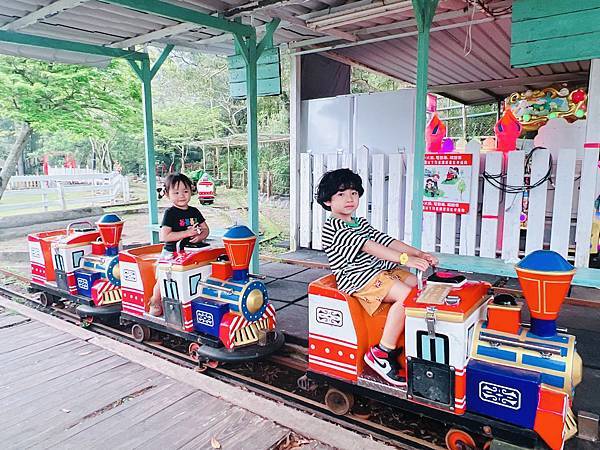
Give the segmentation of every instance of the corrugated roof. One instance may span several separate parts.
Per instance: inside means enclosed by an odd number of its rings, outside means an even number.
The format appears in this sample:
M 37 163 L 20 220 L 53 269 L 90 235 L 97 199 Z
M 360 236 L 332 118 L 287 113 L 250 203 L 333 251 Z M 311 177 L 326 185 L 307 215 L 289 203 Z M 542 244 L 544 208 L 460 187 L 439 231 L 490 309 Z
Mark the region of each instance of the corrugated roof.
M 355 1 L 315 0 L 168 0 L 173 4 L 206 13 L 218 13 L 228 18 L 241 16 L 243 22 L 257 26 L 260 33 L 262 26 L 274 17 L 283 20 L 274 37 L 276 44 L 288 43 L 293 52 L 318 52 L 354 64 L 358 64 L 409 83 L 415 83 L 417 46 L 416 28 L 411 0 L 359 0 Z M 431 90 L 467 103 L 481 103 L 499 99 L 514 91 L 565 81 L 585 84 L 589 70 L 589 61 L 547 65 L 522 69 L 511 69 L 509 59 L 512 0 L 469 1 L 465 0 L 440 0 L 432 26 L 429 65 L 429 84 Z M 232 37 L 215 30 L 95 0 L 3 0 L 0 12 L 0 29 L 9 29 L 16 24 L 14 31 L 42 36 L 120 48 L 149 43 L 161 45 L 169 44 L 212 53 L 232 54 Z M 59 51 L 52 52 L 9 44 L 0 44 L 0 52 L 25 56 L 91 64 L 106 64 L 106 58 Z

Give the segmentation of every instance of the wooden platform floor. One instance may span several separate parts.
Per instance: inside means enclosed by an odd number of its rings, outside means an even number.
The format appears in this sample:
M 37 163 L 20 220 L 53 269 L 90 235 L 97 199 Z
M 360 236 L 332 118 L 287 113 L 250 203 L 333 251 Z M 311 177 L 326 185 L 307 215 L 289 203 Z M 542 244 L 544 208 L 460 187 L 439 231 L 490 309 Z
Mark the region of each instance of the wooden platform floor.
M 290 434 L 289 430 L 259 416 L 121 357 L 88 342 L 0 307 L 0 448 L 5 449 L 44 448 L 209 449 L 272 449 Z

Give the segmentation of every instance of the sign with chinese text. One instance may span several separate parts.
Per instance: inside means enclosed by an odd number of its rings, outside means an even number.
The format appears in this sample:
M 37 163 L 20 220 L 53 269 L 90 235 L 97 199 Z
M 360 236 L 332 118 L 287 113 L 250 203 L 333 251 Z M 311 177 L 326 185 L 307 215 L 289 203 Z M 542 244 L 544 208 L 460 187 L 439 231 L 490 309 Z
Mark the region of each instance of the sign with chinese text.
M 467 153 L 449 153 L 445 154 L 435 153 L 425 153 L 423 212 L 429 212 L 459 214 L 465 214 L 469 212 L 472 165 L 472 155 Z

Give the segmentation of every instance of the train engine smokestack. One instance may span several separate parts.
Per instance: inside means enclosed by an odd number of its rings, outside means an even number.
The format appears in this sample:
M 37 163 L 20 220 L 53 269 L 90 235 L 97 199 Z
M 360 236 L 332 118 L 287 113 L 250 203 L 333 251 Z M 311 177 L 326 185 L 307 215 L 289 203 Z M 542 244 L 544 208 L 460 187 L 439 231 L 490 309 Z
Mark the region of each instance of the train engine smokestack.
M 223 237 L 223 242 L 233 270 L 232 278 L 236 281 L 246 282 L 249 278 L 248 271 L 250 262 L 256 242 L 256 237 L 252 231 L 246 226 L 234 226 L 227 231 Z
M 563 302 L 568 292 L 575 271 L 574 267 L 559 254 L 549 250 L 537 250 L 528 255 L 522 260 L 515 267 L 523 293 L 531 314 L 531 333 L 541 337 L 550 337 L 556 335 L 556 320 Z
M 104 214 L 96 223 L 105 247 L 105 254 L 108 256 L 114 256 L 118 254 L 119 248 L 118 248 L 123 228 L 124 221 L 116 214 Z

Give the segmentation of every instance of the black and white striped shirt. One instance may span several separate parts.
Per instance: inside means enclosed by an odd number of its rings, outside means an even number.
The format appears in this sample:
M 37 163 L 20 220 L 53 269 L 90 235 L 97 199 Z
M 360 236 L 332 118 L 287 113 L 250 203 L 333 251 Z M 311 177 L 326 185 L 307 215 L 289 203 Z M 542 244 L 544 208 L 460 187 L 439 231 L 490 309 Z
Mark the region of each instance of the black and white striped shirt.
M 380 259 L 363 251 L 362 247 L 369 239 L 385 246 L 389 246 L 395 239 L 377 230 L 370 225 L 365 218 L 356 218 L 354 224 L 350 225 L 339 218 L 331 217 L 325 221 L 322 232 L 322 244 L 329 261 L 330 267 L 336 278 L 338 289 L 348 294 L 352 294 L 365 286 L 369 280 L 382 271 L 397 267 L 397 263 Z

